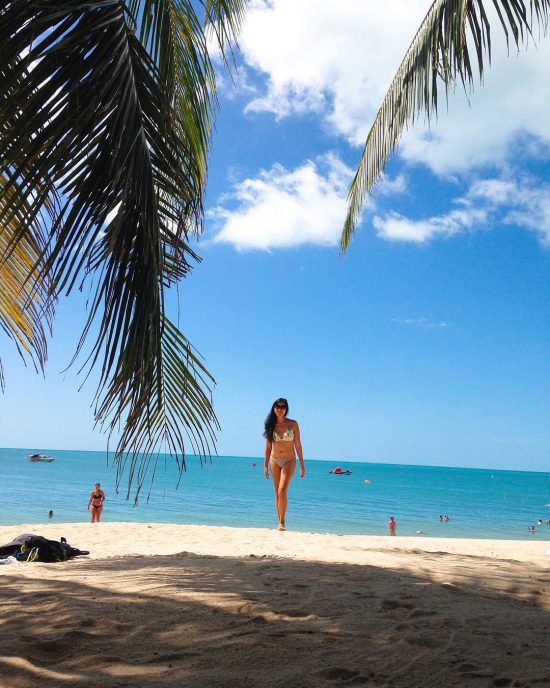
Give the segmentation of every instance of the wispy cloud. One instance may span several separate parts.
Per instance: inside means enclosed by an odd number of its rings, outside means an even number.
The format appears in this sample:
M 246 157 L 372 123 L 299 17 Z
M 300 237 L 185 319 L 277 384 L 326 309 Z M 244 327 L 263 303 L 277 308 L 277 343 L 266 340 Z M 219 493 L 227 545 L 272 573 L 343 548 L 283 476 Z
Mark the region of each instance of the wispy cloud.
M 543 245 L 550 246 L 550 184 L 542 182 L 539 178 L 525 176 L 520 180 L 503 178 L 481 179 L 473 182 L 465 195 L 454 200 L 454 208 L 447 213 L 419 220 L 408 218 L 393 211 L 382 217 L 374 216 L 372 223 L 379 237 L 391 241 L 400 241 L 416 243 L 424 243 L 437 238 L 447 237 L 482 228 L 489 228 L 499 225 L 515 225 L 534 232 Z
M 447 237 L 457 234 L 484 224 L 488 218 L 485 209 L 468 208 L 461 210 L 453 210 L 447 214 L 433 217 L 423 220 L 413 220 L 392 211 L 382 218 L 374 217 L 372 223 L 376 230 L 379 237 L 391 241 L 397 241 L 417 243 L 423 243 L 438 237 Z
M 252 97 L 258 95 L 258 88 L 251 81 L 249 77 L 250 73 L 244 66 L 239 66 L 232 69 L 231 74 L 224 68 L 216 70 L 216 89 L 218 94 L 229 100 L 233 100 L 241 96 L 245 96 Z
M 444 321 L 431 321 L 424 317 L 419 318 L 392 318 L 390 322 L 405 325 L 422 329 L 440 329 L 449 327 L 448 323 Z

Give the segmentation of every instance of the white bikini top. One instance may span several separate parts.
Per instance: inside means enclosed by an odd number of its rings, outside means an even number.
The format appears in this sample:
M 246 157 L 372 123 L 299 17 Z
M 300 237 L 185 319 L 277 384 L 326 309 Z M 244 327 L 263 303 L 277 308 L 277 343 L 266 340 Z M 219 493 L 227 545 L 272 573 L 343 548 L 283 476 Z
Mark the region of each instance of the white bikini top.
M 294 442 L 294 435 L 293 428 L 291 427 L 285 430 L 282 437 L 275 431 L 273 433 L 273 441 L 277 442 L 282 441 Z

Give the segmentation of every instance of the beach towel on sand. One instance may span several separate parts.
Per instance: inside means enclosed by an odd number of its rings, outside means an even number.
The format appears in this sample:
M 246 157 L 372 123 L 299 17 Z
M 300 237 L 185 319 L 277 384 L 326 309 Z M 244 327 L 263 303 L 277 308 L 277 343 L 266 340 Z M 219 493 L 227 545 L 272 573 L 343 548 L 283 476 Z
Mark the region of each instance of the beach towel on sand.
M 37 561 L 49 563 L 56 562 L 65 561 L 76 556 L 89 554 L 89 551 L 82 551 L 69 545 L 64 537 L 59 542 L 54 540 L 50 540 L 42 536 L 31 534 L 22 534 L 7 544 L 0 547 L 0 557 L 15 556 L 20 561 Z

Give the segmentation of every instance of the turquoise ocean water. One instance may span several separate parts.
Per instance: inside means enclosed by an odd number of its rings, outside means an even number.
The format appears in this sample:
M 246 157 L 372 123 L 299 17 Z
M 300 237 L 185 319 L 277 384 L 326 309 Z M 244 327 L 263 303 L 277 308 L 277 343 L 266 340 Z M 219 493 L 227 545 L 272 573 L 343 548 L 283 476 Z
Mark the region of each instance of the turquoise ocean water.
M 348 476 L 332 476 L 328 471 L 336 464 L 311 460 L 306 462 L 308 476 L 302 481 L 296 474 L 290 489 L 287 522 L 288 529 L 312 532 L 379 535 L 387 533 L 386 525 L 390 515 L 394 515 L 398 524 L 398 535 L 415 535 L 418 529 L 428 536 L 550 540 L 550 474 L 544 473 L 362 463 L 339 463 L 353 472 Z M 219 456 L 202 466 L 196 457 L 188 457 L 187 470 L 176 490 L 178 474 L 172 459 L 159 466 L 150 497 L 147 502 L 148 483 L 143 490 L 137 507 L 132 497 L 126 501 L 126 484 L 123 479 L 118 495 L 115 490 L 116 469 L 108 465 L 105 452 L 34 449 L 0 449 L 0 525 L 48 522 L 47 514 L 51 508 L 54 513 L 53 523 L 88 521 L 87 502 L 95 482 L 100 482 L 107 496 L 103 520 L 219 525 L 243 527 L 275 527 L 272 483 L 263 477 L 263 459 Z M 34 451 L 41 451 L 56 457 L 53 463 L 29 463 L 24 456 Z M 440 522 L 439 514 L 449 514 L 449 522 Z M 537 528 L 533 536 L 527 530 L 531 523 Z

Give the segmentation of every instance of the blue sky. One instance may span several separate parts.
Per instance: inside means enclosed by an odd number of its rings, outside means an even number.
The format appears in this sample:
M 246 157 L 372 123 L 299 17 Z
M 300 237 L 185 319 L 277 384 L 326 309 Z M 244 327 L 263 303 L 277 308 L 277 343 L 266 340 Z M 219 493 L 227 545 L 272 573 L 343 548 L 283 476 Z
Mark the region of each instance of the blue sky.
M 493 65 L 468 101 L 461 91 L 451 96 L 429 131 L 423 122 L 408 131 L 367 208 L 347 255 L 339 256 L 338 239 L 345 212 L 345 194 L 371 120 L 430 2 L 393 0 L 391 23 L 379 2 L 346 0 L 253 2 L 243 33 L 234 87 L 220 70 L 220 104 L 210 166 L 205 233 L 196 246 L 204 260 L 179 287 L 181 329 L 203 355 L 218 384 L 213 398 L 222 428 L 217 448 L 220 454 L 255 456 L 263 454 L 262 422 L 274 398 L 285 395 L 302 430 L 306 459 L 355 460 L 537 470 L 548 470 L 550 450 L 550 193 L 549 38 L 541 39 L 518 55 L 507 49 L 494 21 Z M 7 340 L 1 341 L 6 384 L 0 417 L 0 445 L 35 448 L 104 449 L 106 438 L 93 429 L 94 376 L 81 388 L 76 366 L 65 373 L 84 321 L 84 299 L 77 295 L 59 304 L 45 380 L 23 366 Z M 170 310 L 176 312 L 176 294 L 170 295 Z

